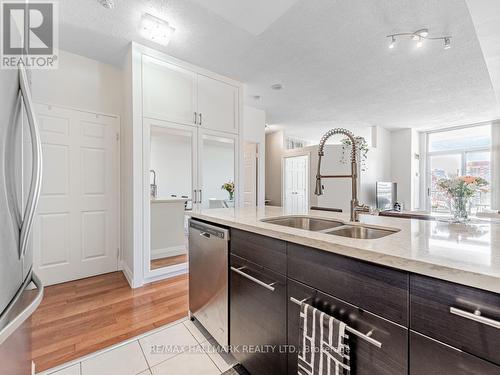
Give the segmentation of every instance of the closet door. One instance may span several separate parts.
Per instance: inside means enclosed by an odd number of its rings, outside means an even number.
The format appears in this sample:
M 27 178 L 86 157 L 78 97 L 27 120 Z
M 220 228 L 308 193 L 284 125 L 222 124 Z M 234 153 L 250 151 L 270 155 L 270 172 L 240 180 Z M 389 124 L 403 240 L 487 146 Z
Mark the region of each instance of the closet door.
M 237 140 L 239 138 L 235 135 L 207 130 L 199 129 L 199 133 L 198 148 L 199 152 L 198 163 L 198 187 L 199 191 L 198 200 L 202 208 L 221 208 L 234 207 L 237 198 L 235 192 L 232 198 L 227 190 L 221 187 L 226 183 L 236 183 L 237 169 Z
M 181 124 L 196 125 L 196 74 L 190 71 L 173 64 L 168 63 L 143 55 L 143 111 L 145 117 L 163 120 Z
M 233 133 L 238 133 L 238 88 L 221 81 L 202 75 L 198 75 L 198 123 L 202 128 Z

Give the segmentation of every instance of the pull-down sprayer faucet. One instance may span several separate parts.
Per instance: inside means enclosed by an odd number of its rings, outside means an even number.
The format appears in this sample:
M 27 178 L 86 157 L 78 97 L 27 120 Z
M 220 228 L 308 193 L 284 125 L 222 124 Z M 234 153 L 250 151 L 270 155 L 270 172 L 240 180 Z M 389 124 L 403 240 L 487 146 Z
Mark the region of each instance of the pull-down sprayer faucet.
M 356 140 L 352 132 L 346 129 L 340 128 L 336 128 L 330 130 L 324 134 L 320 141 L 318 151 L 318 160 L 315 195 L 319 196 L 323 194 L 322 178 L 350 178 L 352 182 L 352 197 L 350 207 L 350 221 L 359 221 L 359 212 L 369 212 L 369 207 L 359 203 L 357 194 L 358 184 L 358 164 L 357 160 L 358 150 L 358 145 L 356 144 Z M 324 147 L 327 140 L 332 136 L 337 134 L 341 134 L 347 136 L 351 142 L 352 146 L 351 157 L 351 175 L 321 175 L 321 162 L 324 155 Z

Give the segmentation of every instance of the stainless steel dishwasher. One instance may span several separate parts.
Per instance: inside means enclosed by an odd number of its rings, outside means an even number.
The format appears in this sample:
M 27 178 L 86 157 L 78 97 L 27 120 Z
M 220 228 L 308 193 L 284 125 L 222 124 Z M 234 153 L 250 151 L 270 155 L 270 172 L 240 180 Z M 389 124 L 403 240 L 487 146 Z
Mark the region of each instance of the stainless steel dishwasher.
M 228 253 L 229 231 L 225 229 L 191 219 L 189 225 L 189 306 L 190 316 L 196 318 L 221 346 L 228 346 Z

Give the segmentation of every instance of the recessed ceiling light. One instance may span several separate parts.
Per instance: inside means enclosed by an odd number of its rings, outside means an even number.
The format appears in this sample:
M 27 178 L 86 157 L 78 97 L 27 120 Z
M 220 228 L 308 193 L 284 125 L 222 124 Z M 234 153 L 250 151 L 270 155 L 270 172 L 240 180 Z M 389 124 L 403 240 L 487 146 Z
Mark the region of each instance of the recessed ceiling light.
M 175 31 L 175 29 L 169 25 L 167 21 L 147 13 L 145 13 L 142 18 L 141 23 L 141 33 L 143 37 L 161 45 L 166 46 L 170 41 Z
M 98 1 L 101 5 L 107 9 L 114 9 L 116 6 L 116 1 L 114 0 L 98 0 Z
M 276 84 L 272 84 L 271 87 L 274 90 L 279 90 L 283 89 L 283 85 L 279 83 L 274 83 Z

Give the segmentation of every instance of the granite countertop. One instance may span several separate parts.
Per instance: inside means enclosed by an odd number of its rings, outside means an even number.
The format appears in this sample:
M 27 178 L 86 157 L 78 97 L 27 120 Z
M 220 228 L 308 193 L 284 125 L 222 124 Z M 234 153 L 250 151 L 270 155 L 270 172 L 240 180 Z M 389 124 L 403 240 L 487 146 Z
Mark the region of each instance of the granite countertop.
M 367 215 L 360 215 L 361 224 L 399 230 L 398 232 L 382 238 L 369 240 L 348 238 L 277 225 L 260 221 L 261 219 L 286 215 L 284 208 L 267 206 L 262 208 L 196 209 L 190 213 L 191 217 L 268 236 L 391 267 L 500 293 L 500 222 L 487 219 L 477 219 L 467 224 L 453 224 L 441 221 L 429 221 Z M 347 214 L 321 211 L 311 211 L 306 213 L 312 217 L 329 218 L 348 222 L 349 218 Z

